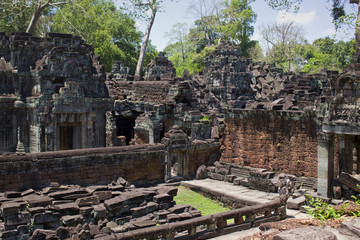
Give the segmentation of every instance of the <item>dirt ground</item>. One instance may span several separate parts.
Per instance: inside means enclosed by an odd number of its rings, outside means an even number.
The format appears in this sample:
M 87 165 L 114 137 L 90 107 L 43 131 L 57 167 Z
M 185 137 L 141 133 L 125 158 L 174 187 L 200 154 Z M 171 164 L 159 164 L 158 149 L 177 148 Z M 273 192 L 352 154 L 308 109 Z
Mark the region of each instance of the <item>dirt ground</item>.
M 282 221 L 276 222 L 264 223 L 259 226 L 260 232 L 253 235 L 241 238 L 238 240 L 272 240 L 275 235 L 281 232 L 286 230 L 304 227 L 309 226 L 329 226 L 333 228 L 339 228 L 342 222 L 349 220 L 354 217 L 352 213 L 355 212 L 360 212 L 360 206 L 352 202 L 348 202 L 342 204 L 335 207 L 336 210 L 343 209 L 346 215 L 338 219 L 331 219 L 326 221 L 322 221 L 315 219 L 286 219 Z

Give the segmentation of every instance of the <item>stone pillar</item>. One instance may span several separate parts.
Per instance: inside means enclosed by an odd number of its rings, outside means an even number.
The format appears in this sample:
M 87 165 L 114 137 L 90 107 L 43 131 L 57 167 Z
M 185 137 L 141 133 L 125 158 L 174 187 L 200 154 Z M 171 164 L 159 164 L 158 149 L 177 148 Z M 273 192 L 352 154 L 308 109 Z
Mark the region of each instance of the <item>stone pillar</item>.
M 351 137 L 351 136 L 344 135 L 340 135 L 338 136 L 339 148 L 339 173 L 344 172 L 351 174 L 352 174 L 353 162 L 353 143 Z
M 334 174 L 334 143 L 333 138 L 331 135 L 324 133 L 318 133 L 318 184 L 317 182 L 318 188 L 318 193 L 322 195 L 322 196 L 331 197 L 331 184 Z

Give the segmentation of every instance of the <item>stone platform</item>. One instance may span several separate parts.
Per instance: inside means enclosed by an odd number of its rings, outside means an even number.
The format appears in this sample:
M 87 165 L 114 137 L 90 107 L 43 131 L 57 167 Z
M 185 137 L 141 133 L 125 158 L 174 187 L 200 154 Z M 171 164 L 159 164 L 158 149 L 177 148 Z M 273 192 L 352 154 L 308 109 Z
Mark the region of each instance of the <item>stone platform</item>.
M 200 191 L 205 194 L 217 199 L 222 202 L 226 203 L 230 203 L 229 205 L 236 207 L 249 206 L 269 202 L 279 197 L 279 193 L 269 193 L 251 189 L 247 187 L 235 185 L 231 183 L 220 181 L 215 180 L 207 178 L 208 179 L 184 181 L 180 184 L 196 191 Z

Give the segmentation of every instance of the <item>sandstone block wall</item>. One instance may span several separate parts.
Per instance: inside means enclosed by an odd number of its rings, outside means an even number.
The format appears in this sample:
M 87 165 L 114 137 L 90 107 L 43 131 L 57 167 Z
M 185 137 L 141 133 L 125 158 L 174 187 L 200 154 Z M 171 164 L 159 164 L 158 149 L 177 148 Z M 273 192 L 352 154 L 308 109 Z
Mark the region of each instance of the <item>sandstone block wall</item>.
M 297 176 L 317 177 L 317 126 L 312 113 L 306 112 L 293 112 L 254 110 L 232 110 L 227 114 L 225 134 L 221 141 L 222 145 L 221 150 L 221 161 L 231 163 L 235 163 L 240 165 L 261 168 L 266 168 L 272 171 L 293 174 Z
M 201 165 L 206 164 L 211 164 L 219 160 L 220 156 L 220 150 L 219 152 L 220 146 L 218 142 L 217 142 L 209 144 L 202 141 L 198 141 L 197 143 L 193 144 L 193 146 L 191 150 L 190 148 L 189 155 L 189 163 L 188 170 L 190 174 L 190 176 L 196 173 L 197 170 Z
M 31 154 L 0 156 L 0 191 L 10 191 L 21 190 L 29 188 L 39 188 L 44 186 L 48 186 L 51 182 L 57 182 L 61 184 L 78 184 L 83 186 L 101 184 L 107 184 L 121 176 L 131 182 L 146 181 L 144 182 L 162 181 L 164 177 L 164 158 L 165 154 L 163 145 L 160 144 L 156 145 L 150 145 L 104 148 L 74 150 L 36 153 Z

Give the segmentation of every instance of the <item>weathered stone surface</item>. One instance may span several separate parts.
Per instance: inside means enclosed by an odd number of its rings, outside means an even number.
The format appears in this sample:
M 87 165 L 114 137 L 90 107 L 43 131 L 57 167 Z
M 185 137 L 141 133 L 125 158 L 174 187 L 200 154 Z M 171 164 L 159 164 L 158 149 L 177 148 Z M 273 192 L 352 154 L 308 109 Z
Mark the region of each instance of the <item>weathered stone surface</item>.
M 44 207 L 48 205 L 51 205 L 53 199 L 47 196 L 43 196 L 32 194 L 30 195 L 24 196 L 23 199 L 30 207 L 37 207 L 41 206 Z
M 107 210 L 105 206 L 103 205 L 105 204 L 101 204 L 99 205 L 93 206 L 94 210 L 93 208 L 93 213 L 92 213 L 94 218 L 97 219 L 101 219 L 106 217 L 107 215 Z
M 360 219 L 358 216 L 357 218 L 347 221 L 342 222 L 341 227 L 342 228 L 344 228 L 350 231 L 354 234 L 360 238 Z
M 305 228 L 300 228 L 288 230 L 282 232 L 274 236 L 274 240 L 292 240 L 296 239 L 303 240 L 314 240 L 318 239 L 327 240 L 337 240 L 337 238 L 335 234 L 321 227 L 303 227 Z
M 57 236 L 55 231 L 48 230 L 44 230 L 38 229 L 37 230 L 36 229 L 30 239 L 31 240 L 41 240 L 46 239 L 59 240 L 59 238 Z
M 172 197 L 175 197 L 177 195 L 178 189 L 179 188 L 173 187 L 165 186 L 167 187 L 160 187 L 157 191 L 158 194 L 167 194 Z
M 287 200 L 287 208 L 292 209 L 294 209 L 299 210 L 302 205 L 306 202 L 306 200 L 305 196 L 300 196 L 302 197 L 294 198 L 296 199 L 291 198 Z
M 0 208 L 1 212 L 1 216 L 4 217 L 18 214 L 20 212 L 21 208 L 21 204 L 17 202 L 5 202 L 4 204 L 3 202 Z
M 75 226 L 79 224 L 82 224 L 84 220 L 82 216 L 83 215 L 66 215 L 61 218 L 61 220 L 65 226 Z
M 69 203 L 61 204 L 59 204 L 55 206 L 55 210 L 56 208 L 58 212 L 63 215 L 74 215 L 79 213 L 79 208 L 77 204 L 73 202 Z
M 172 198 L 169 194 L 157 194 L 159 195 L 155 195 L 154 198 L 154 202 L 155 202 L 159 204 L 169 202 L 173 200 L 173 196 Z
M 97 191 L 93 193 L 93 196 L 95 196 L 99 198 L 99 201 L 104 201 L 109 199 L 113 196 L 112 195 L 111 191 Z
M 196 174 L 195 179 L 203 179 L 207 178 L 207 169 L 205 165 L 201 165 L 203 166 L 200 166 L 197 170 Z
M 347 186 L 351 189 L 355 191 L 356 192 L 360 193 L 360 189 L 357 187 L 360 183 L 360 175 L 353 175 L 343 172 L 340 174 L 340 178 L 339 178 L 341 182 L 342 183 Z
M 44 213 L 38 213 L 33 216 L 33 220 L 34 224 L 42 224 L 47 223 L 54 222 L 58 221 L 61 217 L 62 216 L 58 213 L 50 212 L 46 212 Z
M 86 206 L 97 205 L 100 203 L 99 198 L 96 196 L 91 196 L 87 197 L 76 199 L 75 203 L 80 207 Z
M 178 214 L 184 212 L 186 210 L 190 209 L 191 207 L 190 205 L 186 204 L 180 204 L 182 205 L 177 205 L 173 207 L 168 209 L 169 212 Z

